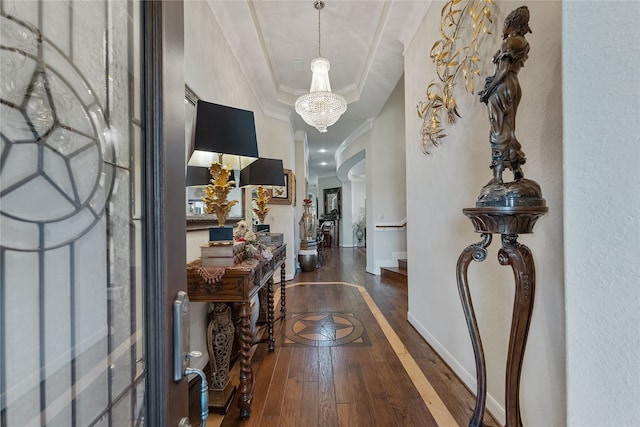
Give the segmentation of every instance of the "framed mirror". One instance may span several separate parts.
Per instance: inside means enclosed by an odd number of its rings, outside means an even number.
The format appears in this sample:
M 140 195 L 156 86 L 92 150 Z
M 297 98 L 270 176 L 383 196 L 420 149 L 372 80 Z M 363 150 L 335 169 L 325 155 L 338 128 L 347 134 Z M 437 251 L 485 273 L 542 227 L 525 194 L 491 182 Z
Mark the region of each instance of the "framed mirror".
M 204 214 L 204 203 L 201 198 L 205 195 L 204 190 L 205 186 L 187 186 L 185 191 L 186 197 L 186 217 L 188 230 L 212 227 L 217 225 L 216 215 L 212 214 Z M 192 149 L 191 137 L 196 104 L 199 97 L 187 86 L 185 86 L 185 151 L 186 155 L 185 170 L 185 176 L 187 164 L 193 150 Z M 234 225 L 238 221 L 244 219 L 244 190 L 236 186 L 229 194 L 228 200 L 239 200 L 232 208 L 226 221 L 227 225 Z M 239 180 L 240 171 L 234 170 L 235 181 L 238 186 Z
M 323 189 L 324 201 L 324 216 L 335 216 L 339 218 L 341 214 L 341 188 L 336 188 Z

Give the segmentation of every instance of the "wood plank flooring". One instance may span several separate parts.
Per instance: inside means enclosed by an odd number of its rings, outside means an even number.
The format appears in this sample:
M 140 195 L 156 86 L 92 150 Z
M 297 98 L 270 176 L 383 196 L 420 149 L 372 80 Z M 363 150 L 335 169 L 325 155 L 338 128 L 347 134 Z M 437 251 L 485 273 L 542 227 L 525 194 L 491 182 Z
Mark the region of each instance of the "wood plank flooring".
M 323 266 L 313 272 L 298 272 L 293 281 L 287 283 L 287 319 L 276 322 L 276 350 L 270 354 L 265 345 L 255 346 L 252 362 L 255 377 L 251 418 L 240 421 L 236 401 L 232 402 L 229 412 L 224 416 L 210 415 L 207 426 L 285 426 L 311 427 L 316 426 L 364 427 L 381 426 L 467 426 L 475 403 L 473 395 L 406 320 L 407 308 L 407 286 L 365 272 L 366 255 L 363 248 L 325 248 Z M 493 427 L 500 425 L 487 413 L 483 424 Z M 352 318 L 364 325 L 364 332 L 349 323 Z M 304 317 L 310 313 L 316 316 Z

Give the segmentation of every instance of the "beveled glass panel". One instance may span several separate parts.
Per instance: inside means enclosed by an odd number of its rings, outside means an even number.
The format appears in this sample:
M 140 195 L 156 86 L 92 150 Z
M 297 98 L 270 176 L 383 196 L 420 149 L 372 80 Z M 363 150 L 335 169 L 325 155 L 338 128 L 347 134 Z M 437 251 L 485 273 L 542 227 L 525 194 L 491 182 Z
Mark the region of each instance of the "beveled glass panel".
M 139 47 L 140 3 L 133 0 L 56 1 L 0 1 L 0 45 L 0 98 L 0 128 L 3 136 L 0 146 L 0 299 L 0 399 L 3 425 L 91 426 L 143 425 L 144 404 L 143 291 L 144 230 L 141 176 L 144 156 L 140 142 L 140 98 L 140 54 L 132 50 Z

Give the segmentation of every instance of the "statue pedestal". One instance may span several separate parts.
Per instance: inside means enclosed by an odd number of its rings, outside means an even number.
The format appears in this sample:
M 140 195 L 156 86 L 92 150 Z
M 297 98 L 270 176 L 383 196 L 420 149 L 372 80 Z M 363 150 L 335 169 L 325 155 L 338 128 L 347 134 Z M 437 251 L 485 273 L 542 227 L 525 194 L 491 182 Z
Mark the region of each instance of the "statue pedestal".
M 485 261 L 487 254 L 486 248 L 491 244 L 493 234 L 501 234 L 502 246 L 498 254 L 498 259 L 501 265 L 510 265 L 513 269 L 515 281 L 515 296 L 506 369 L 506 391 L 505 395 L 506 427 L 522 427 L 519 400 L 519 390 L 521 370 L 532 312 L 535 292 L 535 268 L 532 254 L 529 248 L 517 242 L 518 234 L 531 233 L 537 220 L 548 212 L 547 206 L 526 206 L 524 207 L 480 207 L 463 209 L 463 213 L 470 218 L 477 232 L 482 234 L 484 240 L 469 246 L 463 251 L 458 260 L 456 273 L 458 288 L 468 329 L 470 334 L 475 357 L 477 384 L 476 406 L 469 427 L 481 427 L 486 401 L 486 372 L 484 354 L 471 299 L 467 277 L 468 267 L 472 260 L 478 262 Z

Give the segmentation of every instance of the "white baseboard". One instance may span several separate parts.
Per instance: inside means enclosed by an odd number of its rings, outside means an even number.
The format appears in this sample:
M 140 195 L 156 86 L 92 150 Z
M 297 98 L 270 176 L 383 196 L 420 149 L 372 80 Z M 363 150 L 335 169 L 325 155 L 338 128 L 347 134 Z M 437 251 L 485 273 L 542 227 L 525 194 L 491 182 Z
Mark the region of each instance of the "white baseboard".
M 473 392 L 477 389 L 477 382 L 475 376 L 465 369 L 427 329 L 408 311 L 407 318 L 408 321 L 439 355 L 444 361 L 458 376 L 469 389 Z M 506 422 L 506 417 L 505 410 L 491 394 L 487 393 L 486 408 L 497 420 L 503 426 Z
M 388 267 L 396 267 L 398 266 L 397 259 L 396 260 L 392 259 L 383 259 L 381 260 L 375 260 L 374 263 L 374 270 L 376 275 L 381 275 L 381 268 Z
M 292 281 L 295 276 L 295 271 L 291 272 L 287 271 L 286 273 L 285 271 L 285 281 L 290 281 L 291 279 Z M 273 275 L 274 281 L 274 283 L 280 283 L 280 272 L 278 271 Z M 296 270 L 299 268 L 298 264 L 297 266 L 296 264 Z
M 384 267 L 398 267 L 398 259 L 407 259 L 407 252 L 391 252 L 392 259 L 382 259 L 374 261 L 374 268 L 373 272 L 367 271 L 371 273 L 376 275 L 380 275 L 381 273 L 380 269 Z

